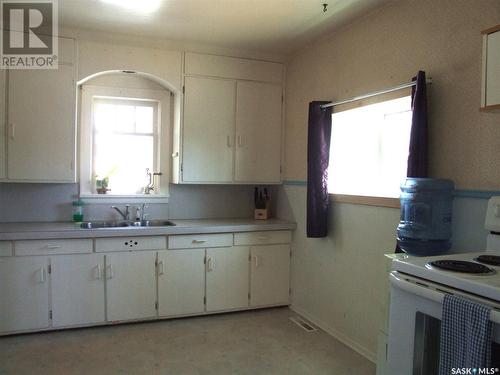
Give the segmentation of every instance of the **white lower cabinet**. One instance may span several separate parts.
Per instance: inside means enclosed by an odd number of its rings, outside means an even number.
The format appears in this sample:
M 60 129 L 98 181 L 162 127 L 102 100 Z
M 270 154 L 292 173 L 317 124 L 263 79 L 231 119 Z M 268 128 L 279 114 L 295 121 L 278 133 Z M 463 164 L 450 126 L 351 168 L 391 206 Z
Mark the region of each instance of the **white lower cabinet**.
M 0 332 L 11 332 L 25 330 L 32 330 L 41 329 L 49 327 L 49 290 L 48 271 L 49 259 L 46 257 L 32 256 L 34 257 L 4 257 L 0 258 Z
M 249 248 L 241 246 L 235 247 L 215 248 L 206 249 L 206 311 L 210 312 L 224 310 L 228 310 L 248 307 L 249 275 Z
M 137 252 L 130 252 L 106 254 L 105 267 L 106 282 L 107 320 L 112 322 L 117 321 L 132 320 L 150 318 L 156 317 L 156 251 L 139 251 Z
M 172 316 L 194 314 L 204 312 L 205 283 L 205 268 L 204 264 L 205 254 L 205 249 L 184 249 L 182 250 L 167 250 L 158 252 L 158 312 L 159 316 Z
M 143 320 L 210 313 L 289 304 L 290 237 L 289 233 L 269 232 L 240 233 L 234 236 L 228 233 L 216 234 L 171 236 L 168 242 L 169 250 L 163 250 L 167 244 L 165 236 L 103 239 L 94 240 L 4 241 L 0 243 L 0 335 L 13 333 L 139 320 Z M 130 248 L 131 240 L 134 246 L 132 251 L 119 251 L 119 246 Z M 41 252 L 45 255 L 29 255 Z
M 290 258 L 290 245 L 269 245 L 267 246 L 253 246 L 250 250 L 251 257 L 250 286 L 250 306 L 253 307 L 272 305 L 288 304 L 290 287 L 289 282 Z
M 105 321 L 105 305 L 104 256 L 100 254 L 83 254 L 79 255 L 67 255 L 51 257 L 52 306 L 53 327 L 61 327 L 77 325 L 85 325 L 95 323 L 100 323 Z

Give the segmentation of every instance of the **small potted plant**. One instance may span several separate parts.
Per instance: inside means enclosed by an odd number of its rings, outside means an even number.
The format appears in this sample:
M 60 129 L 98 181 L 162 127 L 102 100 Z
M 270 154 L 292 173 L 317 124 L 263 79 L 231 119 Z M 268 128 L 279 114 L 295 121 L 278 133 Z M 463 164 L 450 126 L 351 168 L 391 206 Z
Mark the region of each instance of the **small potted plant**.
M 96 190 L 97 194 L 106 194 L 106 193 L 111 190 L 108 188 L 109 184 L 109 177 L 107 176 L 101 179 L 97 178 L 96 179 Z

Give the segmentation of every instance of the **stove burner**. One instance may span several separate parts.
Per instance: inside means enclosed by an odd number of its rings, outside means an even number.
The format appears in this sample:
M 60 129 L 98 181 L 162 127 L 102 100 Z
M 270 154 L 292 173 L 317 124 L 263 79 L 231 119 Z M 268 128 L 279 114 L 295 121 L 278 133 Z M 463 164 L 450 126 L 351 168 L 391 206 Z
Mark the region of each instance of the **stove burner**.
M 465 273 L 478 274 L 485 274 L 492 273 L 493 270 L 481 264 L 467 261 L 453 260 L 438 260 L 429 263 L 431 266 L 445 270 Z
M 500 256 L 490 255 L 481 255 L 474 259 L 474 260 L 478 262 L 494 266 L 500 266 Z

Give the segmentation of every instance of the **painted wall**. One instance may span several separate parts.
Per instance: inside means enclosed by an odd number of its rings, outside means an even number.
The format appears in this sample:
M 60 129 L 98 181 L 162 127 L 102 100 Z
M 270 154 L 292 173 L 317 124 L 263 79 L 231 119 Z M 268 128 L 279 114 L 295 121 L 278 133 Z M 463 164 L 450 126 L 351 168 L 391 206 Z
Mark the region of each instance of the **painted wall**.
M 500 3 L 496 0 L 401 0 L 393 1 L 349 25 L 328 35 L 292 56 L 287 65 L 285 169 L 286 179 L 304 181 L 306 176 L 307 110 L 309 101 L 342 99 L 407 82 L 421 68 L 434 79 L 429 93 L 430 121 L 430 169 L 432 176 L 454 179 L 460 189 L 500 190 L 500 114 L 479 113 L 482 41 L 480 31 L 500 23 Z M 288 184 L 282 189 L 278 203 L 282 217 L 297 220 L 298 228 L 294 236 L 292 264 L 292 285 L 293 307 L 369 358 L 375 359 L 378 329 L 383 324 L 387 274 L 383 254 L 392 252 L 395 244 L 395 231 L 399 218 L 399 210 L 395 209 L 348 204 L 332 203 L 330 215 L 329 236 L 324 239 L 307 239 L 305 233 L 306 187 Z M 454 205 L 454 251 L 483 251 L 485 244 L 484 218 L 487 199 L 456 198 Z
M 184 186 L 170 184 L 170 196 L 168 204 L 148 204 L 148 212 L 151 219 L 179 219 L 202 218 L 248 218 L 253 216 L 253 186 L 229 186 L 225 185 L 195 186 Z M 26 184 L 0 183 L 0 222 L 51 221 L 72 221 L 72 201 L 76 199 L 78 189 L 77 184 Z M 103 220 L 120 219 L 115 211 L 110 208 L 110 203 L 90 203 L 85 206 L 85 220 Z

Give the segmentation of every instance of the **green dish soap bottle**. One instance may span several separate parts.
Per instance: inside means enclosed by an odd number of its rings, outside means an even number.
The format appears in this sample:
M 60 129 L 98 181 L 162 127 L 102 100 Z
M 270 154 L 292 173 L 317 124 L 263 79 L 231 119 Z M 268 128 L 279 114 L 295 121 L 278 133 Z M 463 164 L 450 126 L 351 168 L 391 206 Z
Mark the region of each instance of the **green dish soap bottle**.
M 77 223 L 83 222 L 84 217 L 83 212 L 83 205 L 84 205 L 83 201 L 79 200 L 77 200 L 72 202 L 73 210 L 73 221 Z

